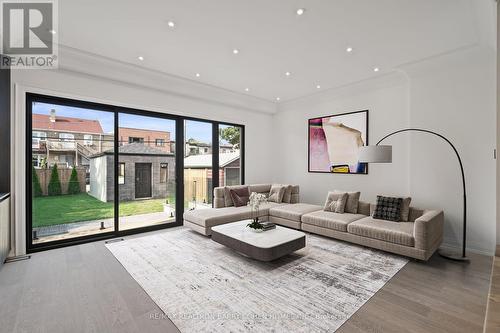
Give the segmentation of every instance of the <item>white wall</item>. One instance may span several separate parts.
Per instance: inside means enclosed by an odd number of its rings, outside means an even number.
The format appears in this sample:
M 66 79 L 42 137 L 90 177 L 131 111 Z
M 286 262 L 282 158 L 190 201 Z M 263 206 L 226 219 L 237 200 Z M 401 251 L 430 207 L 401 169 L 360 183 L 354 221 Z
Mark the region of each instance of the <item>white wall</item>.
M 410 102 L 410 124 L 414 127 L 420 127 L 430 129 L 442 134 L 452 141 L 461 155 L 465 171 L 467 194 L 467 234 L 469 247 L 484 252 L 492 253 L 495 246 L 496 196 L 496 163 L 493 152 L 496 147 L 495 74 L 495 61 L 494 52 L 490 49 L 477 47 L 443 56 L 404 68 L 410 78 L 411 93 Z M 461 244 L 462 226 L 462 189 L 461 178 L 457 159 L 450 147 L 437 138 L 426 135 L 412 134 L 410 149 L 410 188 L 416 205 L 431 208 L 442 208 L 445 212 L 445 243 L 453 245 Z
M 162 76 L 125 65 L 121 70 L 124 81 L 120 81 L 120 70 L 115 63 L 102 65 L 99 59 L 92 58 L 92 63 L 87 59 L 85 64 L 66 57 L 66 66 L 59 70 L 18 70 L 12 72 L 14 133 L 13 159 L 15 174 L 12 195 L 14 201 L 15 255 L 23 254 L 25 250 L 25 201 L 24 196 L 25 180 L 23 176 L 25 172 L 25 92 L 32 92 L 128 107 L 241 124 L 245 125 L 245 179 L 247 183 L 254 183 L 270 181 L 272 177 L 269 171 L 271 164 L 271 151 L 270 147 L 272 126 L 272 116 L 264 111 L 274 108 L 274 104 L 224 91 L 220 89 L 188 82 L 180 82 L 179 86 L 170 86 L 172 82 L 168 76 L 162 85 Z M 203 96 L 217 96 L 212 100 Z M 182 87 L 183 92 L 175 91 Z M 108 70 L 111 65 L 115 67 Z M 156 87 L 150 87 L 154 83 Z
M 497 158 L 497 209 L 497 220 L 496 235 L 497 251 L 496 255 L 500 257 L 500 177 L 498 176 L 500 173 L 500 159 Z M 500 23 L 497 19 L 497 82 L 497 94 L 496 92 L 497 100 L 497 116 L 496 123 L 498 123 L 500 119 L 500 97 L 499 99 L 500 91 L 500 54 L 498 51 L 498 45 L 500 45 Z M 500 134 L 497 129 L 497 147 L 500 147 Z M 500 7 L 497 3 L 497 18 L 500 17 Z
M 327 191 L 335 189 L 352 190 L 360 190 L 362 194 L 362 200 L 373 201 L 378 193 L 393 194 L 408 194 L 408 173 L 407 140 L 403 138 L 394 143 L 394 163 L 383 165 L 369 164 L 369 175 L 351 175 L 308 173 L 307 156 L 308 149 L 307 144 L 307 119 L 315 117 L 369 109 L 369 133 L 368 142 L 373 144 L 384 135 L 392 131 L 408 126 L 408 87 L 406 77 L 402 74 L 396 73 L 377 80 L 373 80 L 338 90 L 317 95 L 307 99 L 283 104 L 274 119 L 274 140 L 279 148 L 274 154 L 275 178 L 276 182 L 300 184 L 301 188 L 301 200 L 310 203 L 319 204 L 324 202 Z
M 496 173 L 493 152 L 496 145 L 495 74 L 494 53 L 490 48 L 474 47 L 401 68 L 393 74 L 333 91 L 324 92 L 312 97 L 283 104 L 275 118 L 275 140 L 280 148 L 275 156 L 275 181 L 280 182 L 293 182 L 301 185 L 301 196 L 304 201 L 319 204 L 323 202 L 327 191 L 332 189 L 361 190 L 363 199 L 373 201 L 376 194 L 387 194 L 412 195 L 414 205 L 426 208 L 440 208 L 445 210 L 445 245 L 458 246 L 461 240 L 462 212 L 461 180 L 457 161 L 451 148 L 437 138 L 423 134 L 402 134 L 389 138 L 385 143 L 394 145 L 392 164 L 370 164 L 369 175 L 342 175 L 307 173 L 307 118 L 366 109 L 370 109 L 369 142 L 374 145 L 383 135 L 405 127 L 419 127 L 434 130 L 450 138 L 461 154 L 466 170 L 468 197 L 468 247 L 479 252 L 492 253 L 495 245 L 496 197 Z

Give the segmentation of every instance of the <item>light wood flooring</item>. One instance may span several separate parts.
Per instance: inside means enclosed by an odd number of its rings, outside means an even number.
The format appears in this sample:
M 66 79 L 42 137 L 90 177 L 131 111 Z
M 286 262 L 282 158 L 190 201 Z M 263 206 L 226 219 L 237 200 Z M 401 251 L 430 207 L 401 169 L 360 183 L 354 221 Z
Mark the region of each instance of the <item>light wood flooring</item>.
M 179 332 L 170 320 L 162 316 L 162 312 L 105 247 L 103 241 L 33 254 L 30 260 L 6 264 L 0 270 L 0 332 L 121 332 Z M 492 257 L 471 254 L 471 264 L 463 264 L 452 262 L 435 255 L 426 263 L 411 261 L 336 332 L 468 332 L 483 332 L 492 263 Z

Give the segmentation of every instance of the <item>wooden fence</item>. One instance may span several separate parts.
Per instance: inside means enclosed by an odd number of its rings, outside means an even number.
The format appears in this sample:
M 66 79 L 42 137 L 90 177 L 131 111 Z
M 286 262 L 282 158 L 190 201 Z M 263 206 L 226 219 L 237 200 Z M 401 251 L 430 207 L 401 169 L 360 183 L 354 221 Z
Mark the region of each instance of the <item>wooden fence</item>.
M 51 168 L 47 169 L 35 169 L 37 175 L 39 180 L 42 191 L 44 196 L 48 195 L 48 186 L 52 170 Z M 61 184 L 62 194 L 67 194 L 69 183 L 70 177 L 72 172 L 72 168 L 58 168 L 58 172 L 59 178 Z M 86 174 L 85 168 L 81 167 L 76 167 L 81 193 L 86 193 L 86 184 L 85 180 Z

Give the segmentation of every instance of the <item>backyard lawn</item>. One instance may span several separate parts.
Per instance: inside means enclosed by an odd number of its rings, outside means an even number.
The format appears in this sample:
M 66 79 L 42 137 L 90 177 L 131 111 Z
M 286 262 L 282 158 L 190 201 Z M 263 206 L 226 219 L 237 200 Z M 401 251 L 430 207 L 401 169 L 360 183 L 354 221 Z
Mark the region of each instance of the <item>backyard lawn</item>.
M 112 218 L 113 214 L 114 206 L 113 202 L 103 202 L 87 194 L 78 194 L 76 195 L 68 195 L 41 197 L 34 198 L 33 203 L 33 227 L 37 227 L 46 226 L 76 222 Z M 163 207 L 164 199 L 152 199 L 148 200 L 144 200 L 121 202 L 119 208 L 120 216 L 126 216 L 158 212 L 163 211 Z M 175 201 L 169 200 L 171 204 L 175 205 Z

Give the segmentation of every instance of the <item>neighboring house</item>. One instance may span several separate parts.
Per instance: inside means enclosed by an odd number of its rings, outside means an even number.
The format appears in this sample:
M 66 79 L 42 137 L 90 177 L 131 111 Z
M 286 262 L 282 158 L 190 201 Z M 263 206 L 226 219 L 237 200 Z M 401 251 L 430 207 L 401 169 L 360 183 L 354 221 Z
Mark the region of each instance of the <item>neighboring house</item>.
M 166 198 L 175 193 L 175 155 L 141 143 L 133 143 L 119 147 L 119 169 L 118 167 L 119 197 L 119 201 L 126 201 L 138 199 L 155 198 Z M 90 190 L 89 194 L 104 202 L 114 201 L 114 179 L 113 175 L 114 163 L 114 159 L 113 148 L 102 153 L 92 156 L 90 160 Z
M 45 164 L 48 168 L 54 164 L 65 167 L 80 166 L 84 166 L 88 167 L 90 156 L 113 147 L 113 135 L 105 134 L 98 120 L 92 120 L 77 118 L 56 116 L 56 110 L 52 109 L 50 115 L 32 114 L 32 135 L 33 165 L 38 168 Z
M 185 157 L 189 156 L 198 155 L 212 154 L 212 144 L 200 142 L 189 140 L 185 143 Z M 219 153 L 230 153 L 234 152 L 238 150 L 233 145 L 227 144 L 219 144 Z
M 184 159 L 184 169 L 185 197 L 191 200 L 195 198 L 197 202 L 210 202 L 211 198 L 212 170 L 212 154 L 204 154 L 202 155 L 195 155 L 189 156 Z M 240 151 L 236 150 L 229 153 L 223 153 L 219 154 L 219 162 L 220 166 L 219 173 L 219 182 L 220 186 L 224 186 L 237 185 L 241 184 Z
M 151 130 L 120 127 L 119 130 L 119 140 L 120 146 L 122 146 L 133 143 L 142 143 L 147 146 L 155 148 L 167 153 L 172 153 L 171 149 L 170 138 L 170 132 L 164 131 Z

